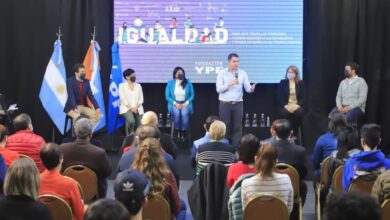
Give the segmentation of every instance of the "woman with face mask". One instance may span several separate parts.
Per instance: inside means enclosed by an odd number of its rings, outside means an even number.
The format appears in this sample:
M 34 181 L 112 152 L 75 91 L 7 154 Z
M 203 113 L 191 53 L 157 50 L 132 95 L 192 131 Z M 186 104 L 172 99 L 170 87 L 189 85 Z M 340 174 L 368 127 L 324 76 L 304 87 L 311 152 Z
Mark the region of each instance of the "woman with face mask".
M 194 98 L 194 91 L 192 83 L 185 77 L 185 73 L 184 69 L 180 67 L 176 67 L 173 72 L 173 79 L 169 80 L 165 90 L 165 97 L 168 103 L 168 112 L 172 115 L 175 131 L 175 137 L 177 137 L 179 141 L 185 141 L 189 124 L 189 114 L 193 113 L 193 109 L 192 102 Z
M 140 117 L 144 112 L 143 105 L 142 107 L 143 101 L 143 93 L 142 88 L 140 84 L 136 83 L 136 78 L 135 71 L 129 68 L 123 72 L 123 76 L 126 81 L 119 85 L 120 109 L 120 113 L 126 120 L 126 133 L 128 134 L 134 132 L 139 123 Z
M 301 125 L 304 114 L 304 110 L 306 93 L 304 82 L 300 79 L 299 75 L 299 71 L 297 67 L 293 65 L 288 67 L 285 75 L 285 79 L 281 80 L 278 86 L 277 95 L 278 106 L 280 117 L 283 118 L 288 119 L 290 122 L 295 135 L 297 135 L 298 129 Z

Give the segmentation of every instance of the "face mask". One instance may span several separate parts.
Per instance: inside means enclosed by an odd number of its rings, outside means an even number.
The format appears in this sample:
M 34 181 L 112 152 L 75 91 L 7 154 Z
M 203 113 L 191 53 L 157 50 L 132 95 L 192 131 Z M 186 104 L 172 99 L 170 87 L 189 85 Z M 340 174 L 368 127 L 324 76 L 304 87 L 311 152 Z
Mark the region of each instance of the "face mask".
M 345 70 L 344 72 L 344 76 L 347 78 L 349 78 L 351 75 L 349 71 Z
M 85 73 L 83 72 L 81 72 L 79 78 L 82 80 L 86 79 L 85 78 Z
M 288 71 L 287 76 L 287 78 L 290 80 L 295 79 L 296 75 L 295 73 L 289 73 Z
M 183 74 L 179 74 L 177 78 L 180 80 L 183 80 L 184 79 L 184 75 Z
M 135 76 L 131 76 L 130 79 L 131 82 L 135 82 L 136 81 L 136 77 Z

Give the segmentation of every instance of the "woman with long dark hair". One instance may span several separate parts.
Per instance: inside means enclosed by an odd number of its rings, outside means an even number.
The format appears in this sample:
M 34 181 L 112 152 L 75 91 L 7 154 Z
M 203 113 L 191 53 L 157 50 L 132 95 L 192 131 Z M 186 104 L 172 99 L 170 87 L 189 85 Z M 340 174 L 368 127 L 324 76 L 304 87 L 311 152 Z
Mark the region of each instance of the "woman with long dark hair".
M 168 103 L 168 111 L 172 116 L 175 129 L 175 133 L 179 140 L 184 141 L 189 124 L 189 114 L 193 112 L 193 108 L 192 104 L 194 97 L 194 89 L 192 83 L 186 78 L 184 69 L 181 67 L 176 67 L 173 72 L 173 79 L 168 81 L 165 91 L 165 97 Z

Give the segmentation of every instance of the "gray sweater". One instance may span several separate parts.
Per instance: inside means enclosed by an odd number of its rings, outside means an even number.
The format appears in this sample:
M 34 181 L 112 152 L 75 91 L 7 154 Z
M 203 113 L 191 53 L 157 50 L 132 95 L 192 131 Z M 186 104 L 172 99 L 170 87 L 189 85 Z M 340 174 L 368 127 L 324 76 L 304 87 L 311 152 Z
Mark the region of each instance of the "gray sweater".
M 364 79 L 358 76 L 354 77 L 356 78 L 350 79 L 346 79 L 342 80 L 340 84 L 337 92 L 336 101 L 336 105 L 337 107 L 342 106 L 350 106 L 353 108 L 359 107 L 364 113 L 365 109 L 366 101 L 367 97 L 368 87 Z

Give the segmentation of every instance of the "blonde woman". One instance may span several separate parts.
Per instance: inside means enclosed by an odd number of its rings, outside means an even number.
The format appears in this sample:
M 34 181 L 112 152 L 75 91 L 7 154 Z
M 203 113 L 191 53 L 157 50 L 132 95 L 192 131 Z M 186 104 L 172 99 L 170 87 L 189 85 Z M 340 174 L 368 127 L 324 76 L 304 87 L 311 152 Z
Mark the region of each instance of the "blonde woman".
M 304 81 L 300 80 L 299 71 L 298 67 L 292 65 L 287 68 L 285 75 L 285 79 L 281 80 L 278 86 L 277 92 L 279 113 L 281 117 L 287 119 L 291 122 L 293 131 L 297 136 L 297 131 L 299 127 L 302 123 L 302 120 L 304 115 L 304 111 L 306 92 Z
M 24 219 L 35 220 L 51 220 L 52 218 L 49 210 L 47 206 L 37 201 L 39 191 L 40 183 L 39 171 L 34 162 L 26 158 L 21 158 L 12 162 L 7 172 L 4 184 L 4 193 L 5 197 L 0 200 L 0 219 L 5 220 Z
M 123 72 L 123 76 L 126 81 L 119 85 L 120 109 L 120 113 L 126 120 L 126 125 L 127 133 L 131 133 L 135 130 L 139 123 L 140 117 L 144 112 L 143 105 L 142 107 L 143 101 L 143 93 L 142 88 L 140 84 L 136 83 L 136 78 L 135 71 L 129 68 Z
M 291 180 L 287 174 L 280 174 L 273 171 L 277 162 L 277 158 L 278 154 L 276 148 L 269 144 L 262 144 L 257 154 L 255 159 L 255 163 L 256 175 L 250 178 L 246 179 L 242 182 L 241 191 L 242 205 L 244 208 L 249 201 L 257 196 L 262 194 L 271 195 L 278 197 L 285 203 L 290 213 L 291 213 L 293 206 L 293 190 Z
M 180 201 L 176 180 L 174 176 L 171 171 L 170 171 L 162 154 L 162 149 L 159 140 L 155 138 L 147 138 L 140 143 L 133 163 L 132 168 L 136 169 L 145 174 L 146 177 L 152 182 L 152 186 L 149 192 L 149 196 L 158 195 L 163 195 L 167 200 L 171 208 L 171 212 L 172 216 L 176 216 L 177 220 L 185 219 L 186 207 L 183 201 Z

